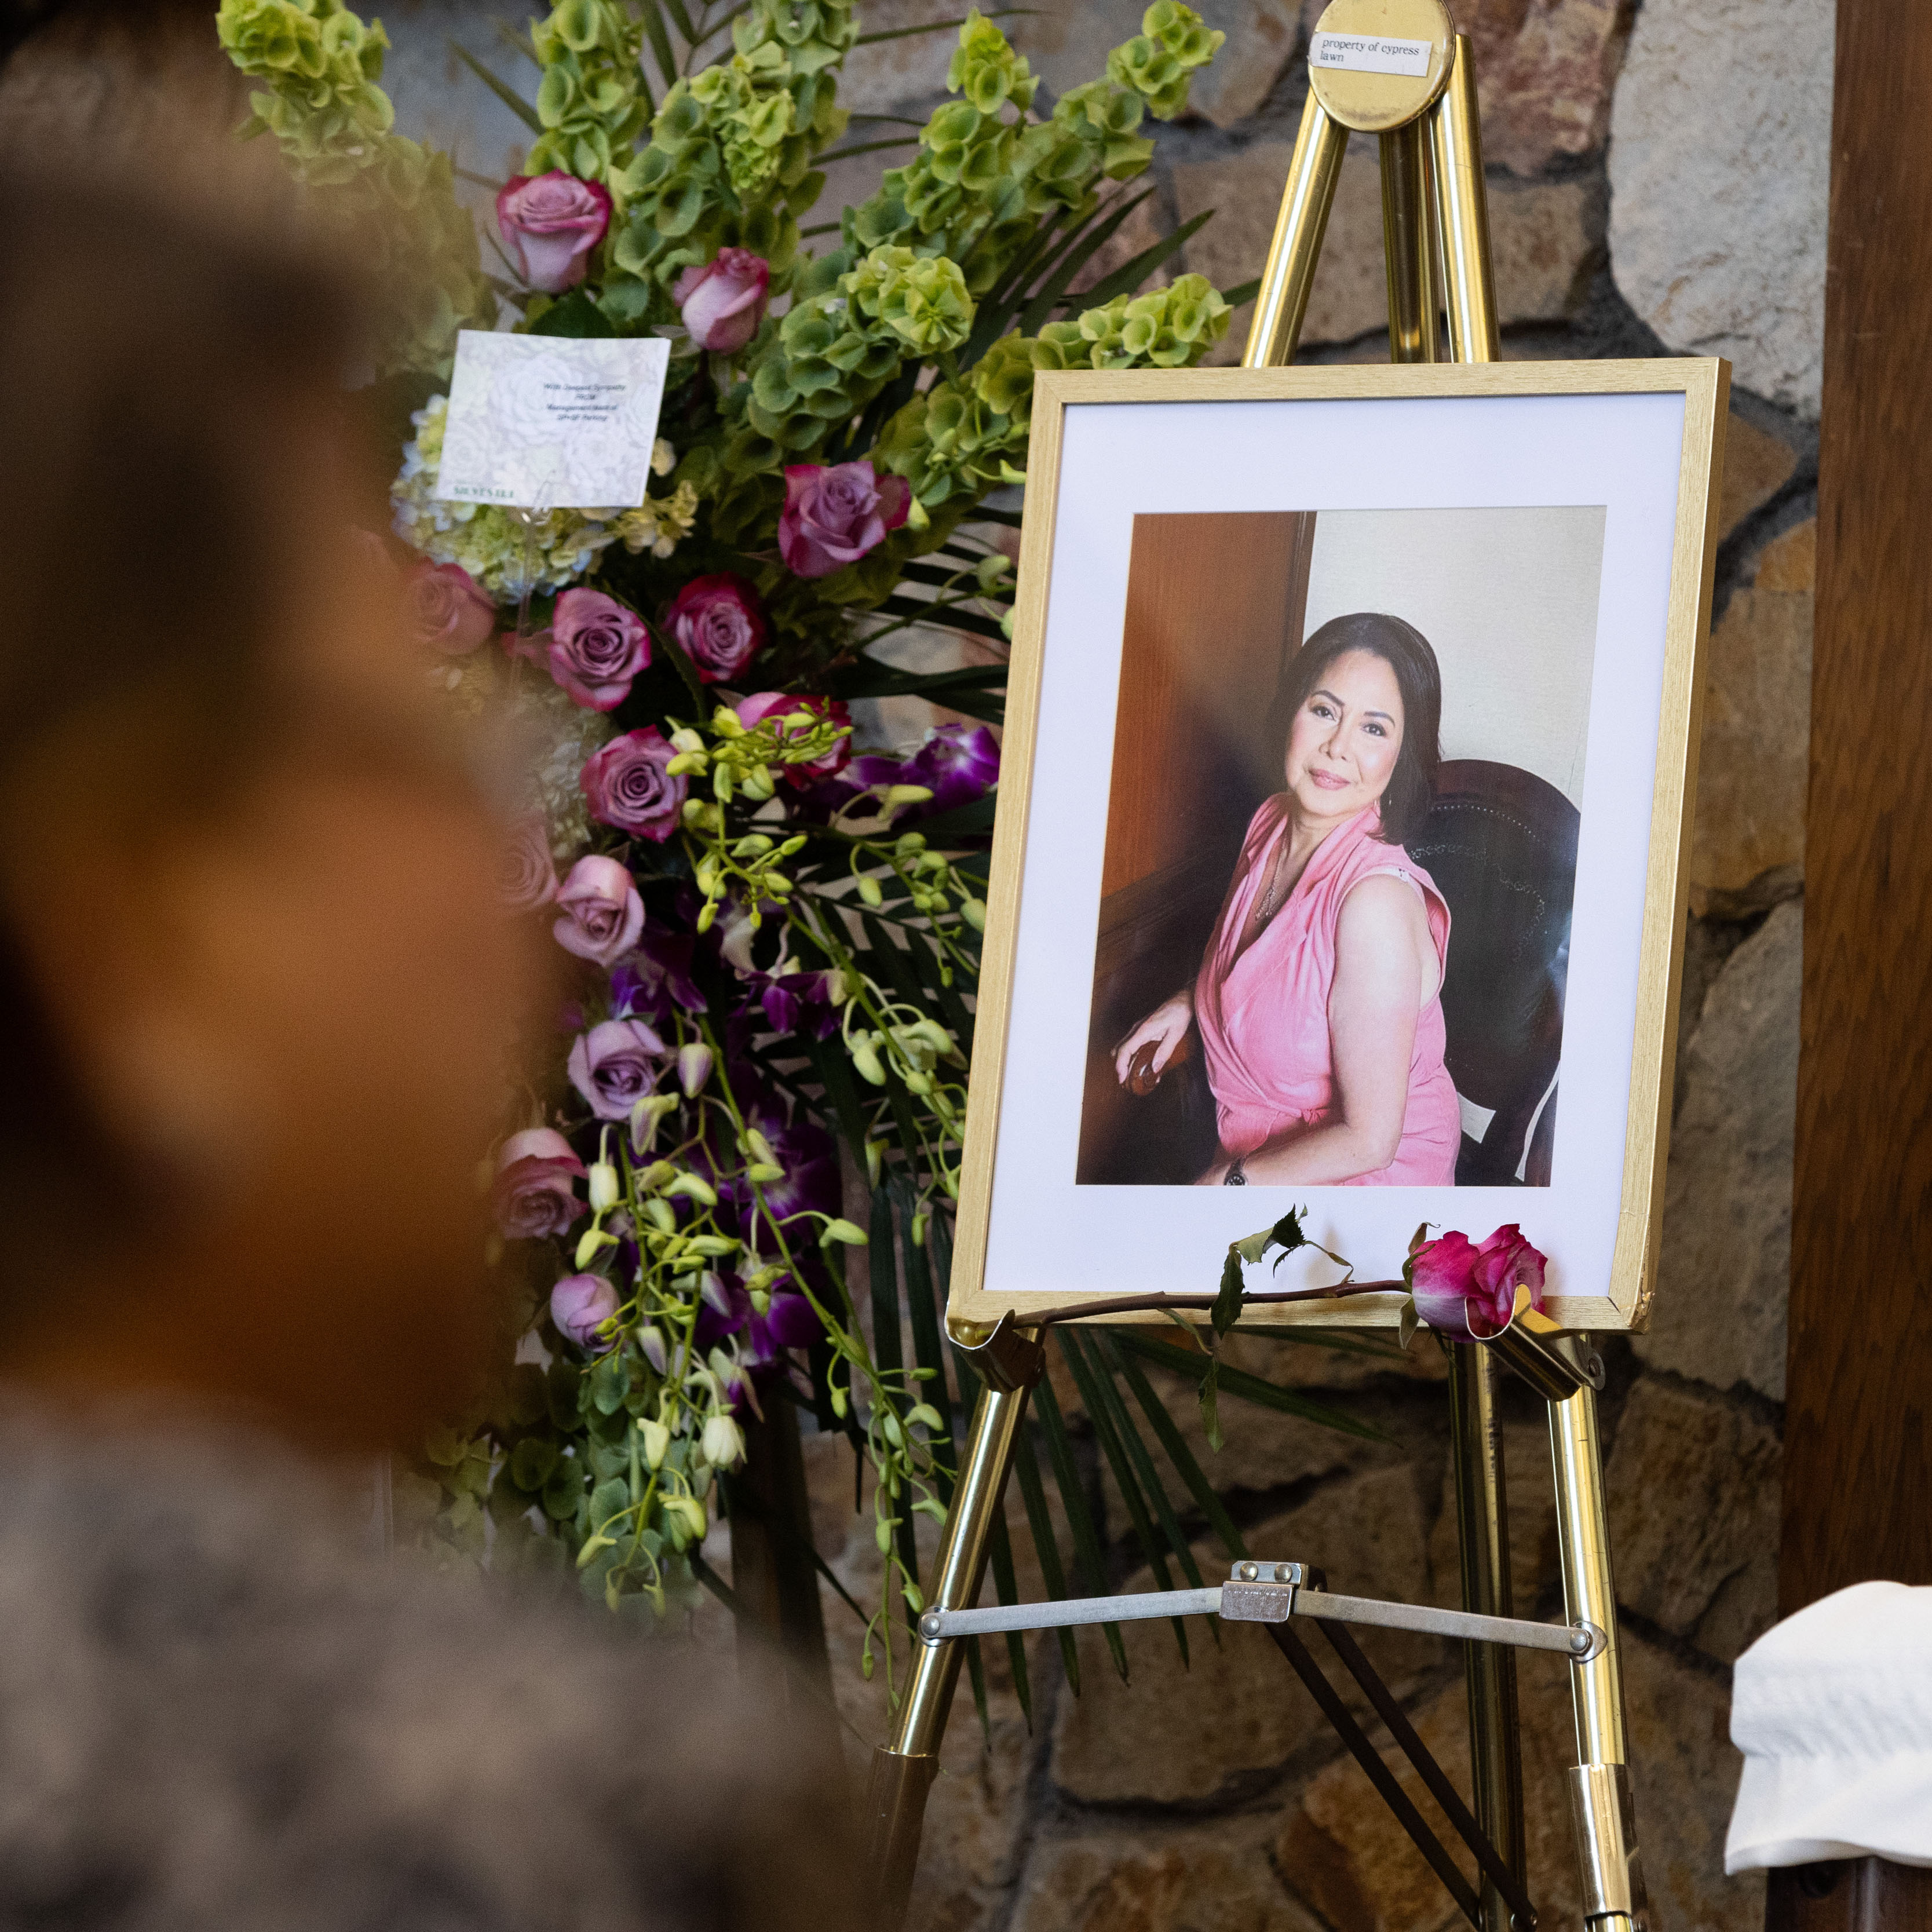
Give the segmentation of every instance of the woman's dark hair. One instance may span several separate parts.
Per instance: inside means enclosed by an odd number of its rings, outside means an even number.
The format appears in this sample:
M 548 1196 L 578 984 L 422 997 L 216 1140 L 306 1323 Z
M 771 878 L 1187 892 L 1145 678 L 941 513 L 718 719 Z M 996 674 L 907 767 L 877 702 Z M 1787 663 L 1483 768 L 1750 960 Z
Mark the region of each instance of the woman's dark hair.
M 1273 742 L 1284 743 L 1294 717 L 1335 660 L 1352 652 L 1366 652 L 1387 662 L 1395 676 L 1403 709 L 1403 728 L 1395 766 L 1381 802 L 1382 839 L 1391 844 L 1402 844 L 1420 830 L 1432 803 L 1440 762 L 1441 676 L 1435 652 L 1420 632 L 1402 619 L 1384 614 L 1361 612 L 1334 617 L 1312 632 L 1285 670 L 1274 710 Z

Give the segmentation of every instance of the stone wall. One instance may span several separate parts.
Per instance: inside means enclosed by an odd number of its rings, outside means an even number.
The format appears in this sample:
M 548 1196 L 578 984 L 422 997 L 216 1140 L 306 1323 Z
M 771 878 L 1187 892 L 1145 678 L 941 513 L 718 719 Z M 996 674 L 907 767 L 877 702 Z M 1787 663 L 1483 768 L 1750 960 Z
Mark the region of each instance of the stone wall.
M 1475 42 L 1506 356 L 1526 358 L 1717 352 L 1736 374 L 1703 741 L 1661 1276 L 1650 1332 L 1612 1344 L 1604 1414 L 1640 1820 L 1658 1932 L 1761 1924 L 1762 1886 L 1722 1876 L 1721 1843 L 1738 1762 L 1726 1738 L 1730 1664 L 1774 1615 L 1800 944 L 1832 6 L 1826 0 L 1460 0 L 1456 1 Z M 1130 1626 L 1125 1685 L 1096 1634 L 1082 1639 L 1077 1697 L 1049 1636 L 1030 1648 L 1031 1724 L 991 1646 L 985 1736 L 962 1692 L 934 1798 L 913 1919 L 920 1932 L 1423 1931 L 1452 1922 L 1449 1904 L 1272 1649 L 1253 1630 L 1195 1629 L 1187 1670 L 1166 1627 Z M 1420 1346 L 1397 1373 L 1312 1348 L 1243 1342 L 1256 1368 L 1332 1394 L 1387 1437 L 1372 1444 L 1230 1402 L 1226 1450 L 1207 1459 L 1252 1547 L 1323 1560 L 1340 1588 L 1454 1600 L 1455 1554 L 1439 1361 Z M 1159 130 L 1153 232 L 1212 208 L 1185 261 L 1226 286 L 1259 272 L 1306 86 L 1303 50 L 1320 0 L 1198 0 L 1228 40 L 1184 121 Z M 446 32 L 490 55 L 492 8 L 451 0 L 386 9 L 404 124 L 458 143 L 464 165 L 494 175 L 513 165 L 523 130 L 442 47 Z M 1375 151 L 1351 148 L 1310 315 L 1306 353 L 1326 361 L 1386 356 Z M 1576 1882 L 1558 1773 L 1573 1754 L 1563 1666 L 1535 1656 L 1522 1664 L 1532 1885 L 1547 1924 L 1576 1924 Z M 1505 1406 L 1517 1605 L 1527 1614 L 1558 1611 L 1546 1436 L 1536 1407 L 1512 1386 Z M 1052 1 L 1010 26 L 1052 90 L 1089 78 L 1137 23 L 1141 0 Z M 1442 1644 L 1385 1636 L 1368 1646 L 1451 1768 L 1467 1777 L 1459 1661 Z M 944 86 L 946 38 L 913 37 L 860 49 L 848 71 L 848 105 L 922 116 Z M 877 1580 L 868 1515 L 853 1515 L 849 1463 L 836 1444 L 809 1441 L 821 1548 L 861 1601 Z M 885 1724 L 883 1684 L 859 1676 L 856 1620 L 826 1597 L 854 1763 Z M 1091 1478 L 1118 1585 L 1143 1588 L 1118 1500 L 1096 1464 Z M 868 27 L 905 26 L 957 14 L 956 0 L 879 0 Z M 890 155 L 842 163 L 835 190 L 856 197 Z

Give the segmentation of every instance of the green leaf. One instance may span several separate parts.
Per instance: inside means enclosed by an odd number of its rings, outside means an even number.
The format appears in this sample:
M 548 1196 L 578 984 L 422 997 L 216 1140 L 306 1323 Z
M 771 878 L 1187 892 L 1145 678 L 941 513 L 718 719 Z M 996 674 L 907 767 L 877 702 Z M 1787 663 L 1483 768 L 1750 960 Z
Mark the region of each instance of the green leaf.
M 1113 1415 L 1100 1388 L 1107 1372 L 1089 1361 L 1082 1344 L 1071 1329 L 1063 1325 L 1054 1329 L 1054 1336 L 1072 1372 L 1100 1448 L 1112 1472 L 1144 1557 L 1161 1591 L 1174 1588 L 1165 1552 L 1157 1541 L 1136 1473 L 1116 1432 Z M 1184 1620 L 1178 1616 L 1171 1620 L 1184 1664 L 1189 1661 L 1189 1646 Z
M 682 0 L 662 0 L 665 10 L 688 47 L 695 46 L 699 37 Z
M 1015 1435 L 1012 1470 L 1018 1481 L 1046 1592 L 1049 1599 L 1065 1600 L 1069 1594 L 1030 1430 L 1022 1427 Z M 1071 1629 L 1063 1628 L 1056 1631 L 1068 1684 L 1076 1696 L 1079 1694 L 1080 1678 L 1078 1652 Z
M 1220 1391 L 1364 1440 L 1385 1442 L 1390 1439 L 1385 1434 L 1348 1414 L 1226 1364 L 1214 1364 L 1220 1369 L 1216 1383 Z M 1117 1330 L 1119 1346 L 1132 1353 L 1178 1373 L 1199 1375 L 1200 1366 L 1178 1351 L 1146 1340 L 1132 1330 Z
M 605 1416 L 613 1415 L 622 1407 L 629 1390 L 630 1378 L 620 1352 L 614 1351 L 600 1359 L 591 1371 L 590 1382 L 591 1400 L 595 1408 Z
M 1103 1331 L 1096 1331 L 1086 1340 L 1096 1365 L 1096 1382 L 1117 1434 L 1132 1461 L 1143 1493 L 1150 1500 L 1167 1542 L 1190 1586 L 1203 1588 L 1202 1573 L 1148 1450 L 1126 1406 L 1113 1376 L 1117 1359 L 1108 1347 L 1110 1339 Z M 1210 1630 L 1219 1643 L 1219 1618 L 1210 1615 L 1208 1619 Z
M 1225 1261 L 1219 1291 L 1210 1312 L 1210 1327 L 1217 1340 L 1230 1331 L 1239 1318 L 1243 1302 L 1244 1284 L 1240 1254 L 1237 1247 L 1230 1246 Z M 1220 1445 L 1217 1441 L 1214 1444 L 1217 1450 Z
M 580 286 L 552 303 L 526 331 L 531 335 L 582 339 L 608 338 L 616 333 L 611 322 L 598 308 L 588 290 Z
M 452 37 L 446 42 L 452 52 L 476 74 L 493 93 L 533 132 L 542 134 L 542 122 L 534 108 L 494 74 Z
M 1260 286 L 1260 279 L 1258 278 L 1222 292 L 1222 298 L 1232 308 L 1237 308 L 1256 298 Z
M 948 31 L 964 25 L 968 16 L 958 16 L 910 27 L 878 31 L 859 35 L 853 44 L 856 46 L 884 41 Z M 989 10 L 979 17 L 991 20 L 1018 15 L 1032 15 L 1041 10 L 1028 8 L 1007 8 Z M 854 117 L 870 118 L 886 117 Z
M 1082 1571 L 1087 1593 L 1096 1597 L 1108 1594 L 1104 1562 L 1088 1500 L 1072 1459 L 1071 1442 L 1050 1379 L 1043 1376 L 1036 1385 L 1034 1398 L 1046 1436 L 1063 1505 L 1072 1534 L 1077 1562 Z M 1102 1626 L 1118 1674 L 1125 1682 L 1129 1670 L 1124 1644 L 1118 1624 L 1108 1623 Z
M 1153 1346 L 1143 1343 L 1129 1330 L 1108 1330 L 1108 1341 L 1119 1370 L 1198 1506 L 1231 1556 L 1238 1558 L 1247 1556 L 1246 1548 L 1226 1510 L 1165 1408 L 1128 1351 L 1136 1348 L 1144 1354 Z M 1174 1358 L 1173 1350 L 1154 1350 L 1156 1358 Z
M 1218 1361 L 1210 1360 L 1198 1384 L 1198 1397 L 1206 1438 L 1211 1450 L 1218 1454 L 1225 1445 L 1218 1415 Z
M 994 1515 L 989 1554 L 998 1601 L 1004 1605 L 1017 1605 L 1018 1598 L 1010 1538 L 1003 1508 Z M 1016 1630 L 1006 1633 L 1010 1664 L 1016 1694 L 1030 1732 L 1032 1721 L 1032 1703 L 1025 1647 L 1022 1634 Z
M 678 77 L 678 68 L 659 10 L 658 0 L 641 0 L 641 14 L 644 26 L 661 74 L 668 86 Z
M 1052 272 L 1019 314 L 1016 326 L 1022 336 L 1035 336 L 1065 297 L 1074 278 L 1098 250 L 1110 241 L 1128 218 L 1154 194 L 1150 187 L 1130 200 L 1124 199 L 1104 217 L 1090 224 L 1062 253 Z
M 1213 215 L 1211 209 L 1196 215 L 1088 290 L 1069 299 L 1070 308 L 1076 302 L 1082 309 L 1102 306 L 1120 296 L 1136 292 L 1148 276 L 1173 256 Z
M 592 1493 L 590 1513 L 593 1528 L 601 1529 L 604 1524 L 630 1507 L 631 1498 L 628 1482 L 621 1478 L 611 1478 L 598 1484 Z
M 512 1482 L 519 1489 L 533 1492 L 542 1490 L 559 1460 L 559 1450 L 555 1443 L 541 1438 L 530 1437 L 518 1443 L 509 1457 L 508 1472 Z

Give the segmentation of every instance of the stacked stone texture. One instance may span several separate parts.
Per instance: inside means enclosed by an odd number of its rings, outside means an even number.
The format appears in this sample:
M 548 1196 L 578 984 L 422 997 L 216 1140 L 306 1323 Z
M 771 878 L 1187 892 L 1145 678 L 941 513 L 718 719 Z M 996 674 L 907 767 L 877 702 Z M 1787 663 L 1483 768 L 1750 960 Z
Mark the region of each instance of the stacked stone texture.
M 1647 0 L 1634 20 L 1629 0 L 1456 0 L 1475 42 L 1505 356 L 1530 358 L 1723 352 L 1736 365 L 1702 758 L 1662 1267 L 1650 1332 L 1610 1344 L 1604 1416 L 1639 1820 L 1658 1932 L 1761 1924 L 1762 1886 L 1722 1876 L 1721 1840 L 1738 1762 L 1727 1740 L 1730 1664 L 1774 1617 L 1801 932 L 1832 8 L 1829 0 Z M 1195 1627 L 1187 1670 L 1166 1625 L 1128 1627 L 1131 1683 L 1121 1684 L 1097 1633 L 1082 1637 L 1076 1696 L 1050 1636 L 1030 1645 L 1033 1720 L 1024 1717 L 998 1645 L 986 1646 L 987 1727 L 962 1693 L 934 1796 L 911 1924 L 916 1932 L 1426 1931 L 1455 1922 L 1454 1909 L 1278 1657 L 1255 1631 Z M 1208 1454 L 1186 1389 L 1168 1392 L 1254 1550 L 1323 1562 L 1340 1588 L 1454 1602 L 1456 1565 L 1440 1361 L 1420 1346 L 1398 1373 L 1310 1348 L 1240 1340 L 1237 1352 L 1264 1373 L 1330 1392 L 1388 1437 L 1372 1444 L 1230 1402 L 1227 1448 Z M 1158 130 L 1154 200 L 1115 244 L 1120 260 L 1178 221 L 1214 208 L 1184 262 L 1228 286 L 1259 273 L 1306 89 L 1305 46 L 1320 0 L 1197 0 L 1228 40 L 1183 121 Z M 463 141 L 467 165 L 503 169 L 521 132 L 440 50 L 444 30 L 488 52 L 490 9 L 430 0 L 393 14 L 404 122 Z M 1387 356 L 1375 149 L 1358 141 L 1349 152 L 1310 313 L 1304 354 L 1324 361 Z M 1521 1664 L 1531 1884 L 1547 1924 L 1577 1923 L 1577 1881 L 1560 1775 L 1574 1753 L 1563 1666 L 1532 1655 Z M 1519 1612 L 1560 1614 L 1546 1434 L 1538 1407 L 1510 1385 L 1504 1427 Z M 1142 0 L 1064 1 L 1007 25 L 1052 92 L 1090 77 L 1138 22 Z M 1460 1658 L 1444 1644 L 1384 1634 L 1368 1646 L 1454 1775 L 1468 1775 Z M 950 35 L 881 40 L 854 52 L 844 92 L 855 109 L 920 116 L 940 94 Z M 820 1550 L 862 1603 L 878 1584 L 869 1513 L 853 1514 L 849 1455 L 836 1440 L 808 1439 Z M 827 1592 L 835 1685 L 856 1737 L 885 1732 L 884 1682 L 860 1676 L 856 1620 Z M 1150 1588 L 1072 1388 L 1063 1382 L 1120 1588 Z M 871 0 L 868 30 L 914 26 L 957 14 L 956 0 Z M 862 196 L 890 154 L 838 164 L 832 192 Z M 1042 1594 L 1016 1502 L 1009 1502 L 1023 1593 Z M 1202 1534 L 1204 1572 L 1220 1554 Z

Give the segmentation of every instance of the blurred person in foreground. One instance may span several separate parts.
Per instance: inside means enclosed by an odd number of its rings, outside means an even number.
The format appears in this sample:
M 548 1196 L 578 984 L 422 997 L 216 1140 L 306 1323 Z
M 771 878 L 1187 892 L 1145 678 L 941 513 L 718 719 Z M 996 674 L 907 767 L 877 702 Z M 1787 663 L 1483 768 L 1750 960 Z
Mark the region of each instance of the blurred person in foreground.
M 836 1820 L 801 1828 L 789 1781 L 686 1660 L 561 1598 L 529 1600 L 363 1552 L 331 1465 L 401 1444 L 470 1394 L 487 1329 L 478 1163 L 501 1126 L 508 1052 L 542 980 L 496 908 L 500 831 L 433 707 L 377 543 L 384 495 L 340 386 L 355 358 L 356 303 L 261 213 L 217 224 L 208 194 L 142 197 L 112 170 L 22 171 L 15 143 L 0 137 L 0 194 L 11 212 L 0 274 L 0 1238 L 7 1312 L 0 1362 L 0 1928 L 675 1928 L 832 1924 Z

